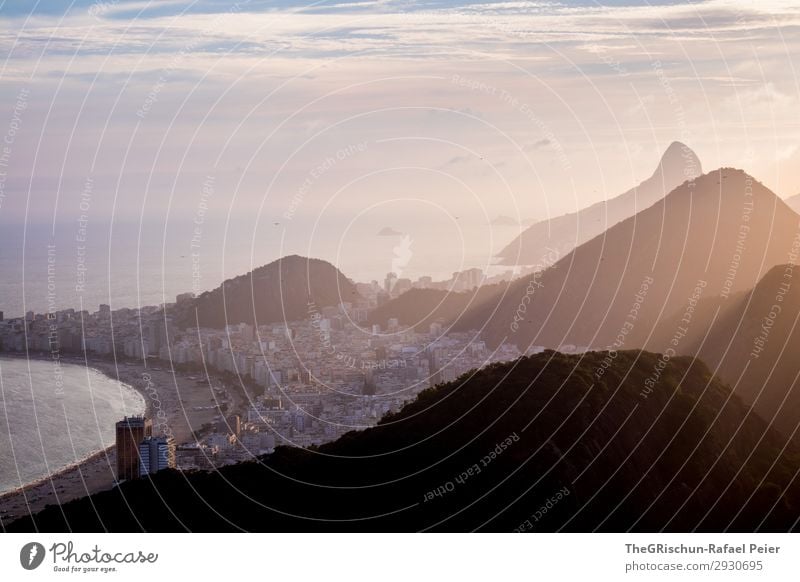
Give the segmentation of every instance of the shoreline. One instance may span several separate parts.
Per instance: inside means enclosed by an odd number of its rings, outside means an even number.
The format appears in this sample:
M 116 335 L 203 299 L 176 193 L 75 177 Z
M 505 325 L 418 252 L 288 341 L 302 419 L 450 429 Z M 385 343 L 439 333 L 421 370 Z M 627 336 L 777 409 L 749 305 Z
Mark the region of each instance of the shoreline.
M 57 359 L 52 358 L 47 352 L 8 352 L 0 351 L 0 359 L 33 360 L 52 364 L 53 365 L 71 365 L 94 371 L 108 378 L 125 386 L 140 395 L 144 401 L 145 407 L 143 414 L 148 417 L 151 413 L 151 404 L 144 389 L 124 381 L 112 374 L 107 370 L 101 369 L 100 363 L 119 366 L 120 362 L 115 363 L 111 361 L 107 361 L 100 358 L 82 358 L 78 356 L 61 356 Z M 129 362 L 126 361 L 123 363 L 128 366 Z M 0 497 L 5 494 L 0 494 Z
M 200 403 L 207 404 L 202 398 L 211 394 L 207 386 L 199 388 L 195 377 L 188 373 L 164 370 L 156 364 L 148 366 L 142 361 L 117 361 L 77 356 L 54 359 L 46 352 L 0 352 L 0 358 L 44 361 L 59 365 L 76 365 L 93 370 L 141 395 L 144 401 L 145 416 L 154 420 L 154 435 L 157 428 L 167 429 L 177 444 L 192 441 L 203 425 L 212 421 L 213 411 L 195 409 Z M 32 482 L 0 494 L 0 530 L 5 530 L 6 525 L 21 517 L 38 513 L 47 505 L 59 505 L 75 499 L 113 488 L 116 484 L 116 446 L 112 445 L 92 453 Z M 211 375 L 212 383 L 220 381 Z M 156 425 L 156 415 L 160 420 Z M 163 364 L 157 359 L 154 363 Z
M 110 447 L 92 452 L 83 458 L 72 462 L 64 466 L 50 474 L 39 478 L 26 484 L 4 492 L 0 493 L 0 514 L 2 514 L 2 507 L 3 501 L 7 498 L 33 489 L 44 484 L 49 481 L 58 478 L 82 465 L 90 463 L 96 460 L 100 457 L 104 457 L 114 452 L 115 445 L 108 446 Z
M 144 404 L 143 415 L 149 416 L 151 412 L 151 405 L 144 391 L 134 386 L 124 382 L 95 367 L 92 360 L 85 360 L 78 357 L 53 359 L 44 352 L 31 352 L 27 354 L 15 352 L 0 352 L 0 359 L 29 360 L 41 361 L 55 365 L 65 364 L 79 366 L 91 370 L 125 386 L 142 397 Z M 107 457 L 115 451 L 115 445 L 111 445 L 105 448 L 92 451 L 82 458 L 75 460 L 48 474 L 16 488 L 0 493 L 0 516 L 2 516 L 2 506 L 7 498 L 29 491 L 50 481 L 59 478 L 83 465 L 88 464 L 100 457 Z

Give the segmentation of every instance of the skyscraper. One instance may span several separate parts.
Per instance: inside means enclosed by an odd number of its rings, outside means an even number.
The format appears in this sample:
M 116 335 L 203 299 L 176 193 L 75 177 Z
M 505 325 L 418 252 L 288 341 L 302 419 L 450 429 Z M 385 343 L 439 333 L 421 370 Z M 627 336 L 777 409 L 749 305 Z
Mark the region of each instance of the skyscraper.
M 391 272 L 386 275 L 384 282 L 384 288 L 385 292 L 391 294 L 398 277 L 394 272 Z
M 146 436 L 139 444 L 139 476 L 155 473 L 163 469 L 175 467 L 175 446 L 173 440 L 163 436 L 156 437 Z
M 152 436 L 152 420 L 140 416 L 124 417 L 124 419 L 116 423 L 117 480 L 120 481 L 137 478 L 139 474 L 139 444 L 147 437 Z
M 366 368 L 364 375 L 364 383 L 362 389 L 362 394 L 367 396 L 371 396 L 376 394 L 377 390 L 376 384 L 374 376 L 374 372 L 372 368 Z

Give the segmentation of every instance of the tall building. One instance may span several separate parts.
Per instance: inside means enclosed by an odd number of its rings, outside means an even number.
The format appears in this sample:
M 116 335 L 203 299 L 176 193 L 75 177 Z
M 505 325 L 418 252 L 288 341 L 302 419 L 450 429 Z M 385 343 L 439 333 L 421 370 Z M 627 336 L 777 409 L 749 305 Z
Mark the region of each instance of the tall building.
M 433 283 L 431 276 L 423 276 L 418 279 L 416 283 L 416 287 L 423 289 L 427 289 L 431 287 Z
M 139 476 L 155 473 L 163 469 L 175 467 L 175 446 L 173 440 L 163 436 L 156 437 L 148 436 L 139 443 Z
M 174 324 L 171 318 L 165 319 L 159 318 L 150 322 L 147 329 L 148 333 L 146 340 L 149 355 L 158 355 L 162 346 L 168 346 L 173 342 L 175 334 L 174 329 Z
M 228 417 L 227 421 L 231 431 L 236 437 L 240 436 L 241 432 L 241 417 L 237 414 L 233 414 Z
M 178 445 L 175 450 L 175 458 L 176 466 L 182 470 L 193 469 L 210 469 L 214 467 L 214 460 L 218 452 L 216 447 L 209 447 L 204 444 L 196 443 Z
M 147 437 L 152 436 L 152 420 L 140 416 L 124 417 L 124 419 L 116 423 L 117 481 L 136 479 L 139 475 L 139 444 Z
M 442 361 L 441 354 L 441 350 L 437 348 L 429 348 L 425 350 L 428 361 L 429 386 L 433 387 L 439 384 L 443 381 L 441 366 Z
M 241 435 L 241 417 L 236 413 L 218 421 L 215 427 L 217 432 L 221 434 L 232 434 L 237 437 Z
M 161 345 L 161 321 L 152 321 L 147 328 L 148 335 L 146 339 L 147 349 L 147 353 L 150 355 L 157 355 Z
M 386 275 L 384 282 L 384 292 L 391 294 L 398 277 L 394 272 L 391 272 Z
M 243 340 L 249 342 L 253 342 L 255 338 L 255 330 L 254 326 L 245 323 L 240 324 L 240 333 Z
M 376 394 L 377 390 L 376 382 L 374 376 L 374 371 L 371 367 L 365 370 L 364 377 L 364 383 L 362 389 L 362 394 L 366 396 L 371 396 Z
M 463 279 L 465 287 L 469 290 L 482 285 L 485 277 L 483 271 L 478 268 L 473 268 L 465 270 L 461 274 L 461 278 Z

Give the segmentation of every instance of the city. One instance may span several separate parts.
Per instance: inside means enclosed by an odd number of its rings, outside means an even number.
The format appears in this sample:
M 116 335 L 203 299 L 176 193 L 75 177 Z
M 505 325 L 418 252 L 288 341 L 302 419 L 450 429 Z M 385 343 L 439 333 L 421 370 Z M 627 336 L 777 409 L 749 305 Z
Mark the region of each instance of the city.
M 119 370 L 144 364 L 137 388 L 147 401 L 147 417 L 122 418 L 117 426 L 117 480 L 136 478 L 170 466 L 183 470 L 210 469 L 272 453 L 276 446 L 306 447 L 332 441 L 346 433 L 375 425 L 386 413 L 396 411 L 424 390 L 495 362 L 510 361 L 522 355 L 513 343 L 490 351 L 474 332 L 449 332 L 444 321 L 436 321 L 423 331 L 402 325 L 393 317 L 383 326 L 367 323 L 371 310 L 413 288 L 453 287 L 465 291 L 487 282 L 479 268 L 455 274 L 450 282 L 435 283 L 425 277 L 413 283 L 390 273 L 383 284 L 359 284 L 360 301 L 320 307 L 309 301 L 307 320 L 260 325 L 232 324 L 223 329 L 197 328 L 178 329 L 169 313 L 175 305 L 191 299 L 193 294 L 178 295 L 174 304 L 113 310 L 106 304 L 93 313 L 68 309 L 3 320 L 0 324 L 0 345 L 4 354 L 37 354 L 51 360 L 56 377 L 61 364 L 79 355 L 91 365 L 98 360 L 113 361 Z M 181 407 L 206 421 L 192 427 L 189 440 L 178 441 L 161 405 L 166 387 L 155 385 L 151 376 L 167 369 L 193 387 L 178 394 Z M 190 411 L 187 404 L 189 394 L 194 397 Z

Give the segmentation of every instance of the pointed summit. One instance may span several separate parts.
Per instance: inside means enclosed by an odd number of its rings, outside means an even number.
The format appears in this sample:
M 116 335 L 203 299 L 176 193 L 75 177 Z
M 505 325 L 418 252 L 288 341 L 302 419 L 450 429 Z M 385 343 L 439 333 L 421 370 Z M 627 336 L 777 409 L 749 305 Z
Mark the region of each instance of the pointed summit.
M 601 234 L 610 227 L 630 217 L 661 200 L 670 192 L 688 180 L 693 180 L 703 174 L 701 164 L 695 153 L 686 145 L 676 141 L 667 148 L 652 176 L 621 195 L 594 204 L 578 211 L 535 223 L 524 231 L 498 254 L 501 264 L 512 265 L 541 265 L 554 249 L 563 256 L 578 246 Z
M 735 294 L 752 288 L 768 269 L 785 262 L 800 231 L 797 215 L 765 186 L 741 170 L 722 167 L 673 189 L 663 200 L 646 207 L 635 215 L 614 225 L 600 235 L 579 246 L 549 269 L 543 271 L 537 281 L 536 296 L 524 309 L 524 314 L 518 313 L 519 297 L 525 296 L 529 278 L 517 279 L 504 289 L 502 298 L 475 306 L 461 316 L 455 331 L 479 329 L 483 338 L 493 346 L 508 340 L 524 350 L 530 346 L 559 347 L 566 345 L 602 348 L 613 344 L 628 314 L 630 297 L 647 297 L 636 310 L 636 329 L 624 335 L 625 348 L 642 347 L 651 326 L 667 313 L 686 313 L 687 297 L 695 300 L 718 296 L 733 298 Z M 754 335 L 743 334 L 752 343 Z M 515 330 L 508 322 L 519 322 Z
M 693 150 L 686 145 L 677 141 L 673 141 L 669 146 L 664 153 L 657 168 L 653 174 L 653 178 L 662 178 L 665 184 L 673 185 L 672 187 L 683 183 L 684 181 L 696 178 L 702 174 L 702 166 L 699 159 Z

